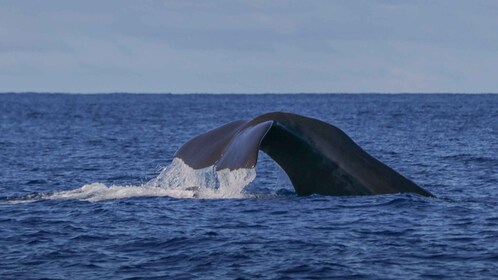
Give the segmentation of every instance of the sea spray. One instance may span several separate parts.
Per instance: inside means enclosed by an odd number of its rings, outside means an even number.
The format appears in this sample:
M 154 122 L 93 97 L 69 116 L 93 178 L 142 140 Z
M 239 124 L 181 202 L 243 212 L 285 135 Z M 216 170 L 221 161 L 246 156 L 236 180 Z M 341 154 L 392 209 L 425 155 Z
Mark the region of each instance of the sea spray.
M 213 165 L 202 169 L 194 169 L 185 164 L 180 158 L 175 158 L 170 165 L 163 169 L 159 176 L 145 184 L 146 187 L 159 188 L 180 191 L 187 191 L 194 192 L 194 196 L 200 198 L 242 198 L 246 196 L 243 192 L 244 187 L 253 181 L 256 177 L 256 173 L 255 169 L 245 169 L 229 170 L 227 169 L 216 171 Z
M 10 199 L 7 203 L 25 203 L 40 200 L 53 200 L 72 199 L 92 202 L 105 200 L 120 199 L 135 197 L 152 197 L 165 196 L 179 198 L 193 198 L 210 199 L 233 198 L 243 198 L 249 196 L 243 192 L 244 187 L 253 181 L 256 177 L 256 173 L 255 169 L 239 169 L 231 171 L 227 169 L 216 171 L 213 166 L 197 170 L 190 167 L 180 159 L 175 158 L 170 165 L 164 168 L 157 177 L 142 185 L 136 186 L 131 185 L 127 186 L 113 185 L 108 186 L 102 183 L 96 183 L 88 184 L 76 189 L 46 194 L 33 194 L 20 198 Z

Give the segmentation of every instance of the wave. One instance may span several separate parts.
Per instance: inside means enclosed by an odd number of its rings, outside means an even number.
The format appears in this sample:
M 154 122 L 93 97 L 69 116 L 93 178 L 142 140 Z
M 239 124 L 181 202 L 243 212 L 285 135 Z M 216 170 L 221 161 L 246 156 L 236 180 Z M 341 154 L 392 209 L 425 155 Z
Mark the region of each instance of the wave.
M 164 168 L 157 177 L 144 184 L 137 186 L 132 185 L 128 186 L 112 185 L 108 186 L 102 183 L 96 183 L 88 184 L 76 189 L 51 193 L 44 193 L 32 194 L 25 196 L 6 200 L 8 204 L 19 203 L 24 203 L 42 200 L 77 200 L 93 202 L 105 200 L 122 199 L 136 197 L 153 197 L 164 196 L 176 198 L 198 198 L 203 199 L 246 198 L 252 196 L 244 191 L 244 187 L 251 183 L 256 177 L 256 173 L 255 169 L 243 168 L 231 171 L 227 169 L 216 171 L 214 166 L 201 169 L 194 169 L 190 167 L 178 158 L 174 158 L 171 164 Z

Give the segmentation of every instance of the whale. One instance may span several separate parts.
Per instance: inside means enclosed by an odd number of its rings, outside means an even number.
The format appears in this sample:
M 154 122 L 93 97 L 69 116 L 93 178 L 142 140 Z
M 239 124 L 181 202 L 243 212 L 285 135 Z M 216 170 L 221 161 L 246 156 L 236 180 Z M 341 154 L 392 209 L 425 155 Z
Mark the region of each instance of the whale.
M 335 126 L 317 119 L 287 112 L 273 112 L 260 115 L 250 120 L 239 120 L 233 121 L 194 137 L 181 146 L 174 155 L 193 169 L 200 169 L 213 166 L 217 171 L 227 169 L 231 171 L 243 168 L 255 168 L 258 158 L 259 151 L 264 152 L 284 170 L 291 182 L 297 195 L 306 196 L 314 194 L 332 196 L 370 195 L 402 193 L 413 193 L 428 197 L 434 197 L 434 195 L 369 154 L 358 145 L 344 132 Z

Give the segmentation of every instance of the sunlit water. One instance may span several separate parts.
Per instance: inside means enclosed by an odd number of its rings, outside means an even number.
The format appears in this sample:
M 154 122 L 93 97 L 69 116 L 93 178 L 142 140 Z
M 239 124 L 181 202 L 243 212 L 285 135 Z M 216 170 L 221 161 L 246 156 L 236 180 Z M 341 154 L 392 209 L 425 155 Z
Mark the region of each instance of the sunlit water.
M 329 278 L 333 277 L 386 279 L 415 278 L 493 279 L 498 276 L 498 95 L 187 95 L 4 95 L 0 99 L 0 279 L 135 278 Z M 256 170 L 242 169 L 230 173 L 211 169 L 193 170 L 173 157 L 174 152 L 189 138 L 235 119 L 247 119 L 268 111 L 285 111 L 316 117 L 340 127 L 368 152 L 436 195 L 437 200 L 409 194 L 345 197 L 297 197 L 282 170 L 262 153 Z

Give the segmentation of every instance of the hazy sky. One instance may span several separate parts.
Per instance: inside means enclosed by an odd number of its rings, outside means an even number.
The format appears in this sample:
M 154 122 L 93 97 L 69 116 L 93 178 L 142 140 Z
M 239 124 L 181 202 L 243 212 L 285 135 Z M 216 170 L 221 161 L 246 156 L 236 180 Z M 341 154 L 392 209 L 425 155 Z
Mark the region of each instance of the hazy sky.
M 0 92 L 14 91 L 63 92 L 175 92 L 179 93 L 202 92 L 276 92 L 498 92 L 498 1 L 350 1 L 126 1 L 0 1 Z

